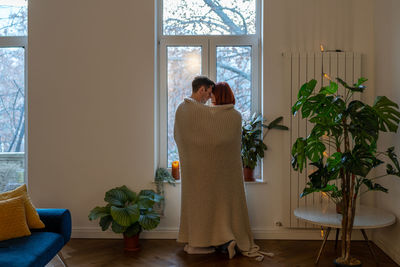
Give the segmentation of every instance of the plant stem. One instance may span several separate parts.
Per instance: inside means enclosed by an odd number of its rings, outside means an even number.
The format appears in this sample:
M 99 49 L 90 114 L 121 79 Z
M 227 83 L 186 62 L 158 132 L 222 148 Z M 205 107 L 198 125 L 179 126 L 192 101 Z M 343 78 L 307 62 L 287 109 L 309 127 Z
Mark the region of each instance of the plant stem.
M 345 173 L 344 169 L 341 169 L 342 179 L 342 185 L 343 207 L 342 230 L 342 259 L 347 263 L 349 256 L 349 252 L 348 254 L 349 248 L 348 241 L 350 236 L 349 235 L 348 221 L 351 214 L 350 205 L 351 201 L 349 193 L 350 193 L 350 174 L 347 170 Z M 344 132 L 343 131 L 345 144 L 345 152 L 349 152 L 350 146 L 347 124 L 346 122 L 346 118 L 343 118 L 342 121 Z

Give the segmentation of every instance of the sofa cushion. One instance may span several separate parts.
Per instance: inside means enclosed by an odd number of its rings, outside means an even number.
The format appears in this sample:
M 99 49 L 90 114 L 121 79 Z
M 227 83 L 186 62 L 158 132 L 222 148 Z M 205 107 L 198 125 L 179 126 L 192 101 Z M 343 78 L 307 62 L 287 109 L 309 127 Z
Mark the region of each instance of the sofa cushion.
M 15 197 L 22 196 L 26 198 L 25 205 L 26 218 L 27 222 L 29 228 L 34 229 L 44 228 L 45 226 L 42 221 L 41 221 L 37 212 L 31 201 L 31 200 L 27 192 L 27 188 L 25 184 L 11 191 L 5 192 L 0 194 L 0 200 L 4 200 Z
M 31 234 L 26 221 L 25 210 L 24 204 L 25 200 L 22 196 L 13 198 L 6 200 L 0 201 L 0 241 L 9 239 L 14 238 L 26 236 Z
M 31 236 L 16 238 L 0 242 L 0 266 L 17 267 L 29 267 L 44 266 L 61 250 L 64 245 L 64 240 L 60 234 L 49 232 L 33 232 Z

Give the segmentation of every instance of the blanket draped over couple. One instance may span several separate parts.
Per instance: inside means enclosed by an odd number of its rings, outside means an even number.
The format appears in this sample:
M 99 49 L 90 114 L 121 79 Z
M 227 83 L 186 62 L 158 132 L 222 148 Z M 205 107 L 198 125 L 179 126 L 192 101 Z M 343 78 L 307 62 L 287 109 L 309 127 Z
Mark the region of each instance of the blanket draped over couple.
M 174 135 L 180 157 L 182 183 L 180 228 L 178 242 L 187 243 L 193 247 L 201 247 L 218 246 L 235 239 L 238 248 L 243 255 L 262 260 L 264 255 L 273 256 L 273 254 L 260 251 L 258 246 L 254 242 L 250 227 L 244 187 L 241 154 L 241 114 L 231 105 L 207 106 L 187 97 L 177 110 L 175 118 Z

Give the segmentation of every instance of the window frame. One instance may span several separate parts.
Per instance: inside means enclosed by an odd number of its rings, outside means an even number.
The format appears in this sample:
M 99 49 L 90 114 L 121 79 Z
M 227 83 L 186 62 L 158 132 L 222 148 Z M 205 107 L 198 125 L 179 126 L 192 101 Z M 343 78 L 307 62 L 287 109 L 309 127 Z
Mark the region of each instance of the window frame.
M 239 35 L 163 35 L 163 0 L 156 0 L 156 15 L 157 31 L 156 36 L 157 40 L 156 59 L 158 62 L 156 72 L 156 83 L 158 96 L 156 103 L 158 108 L 155 109 L 157 113 L 156 127 L 157 131 L 157 141 L 156 148 L 158 167 L 171 168 L 168 164 L 168 114 L 167 73 L 168 69 L 167 46 L 202 46 L 202 74 L 207 76 L 214 81 L 216 80 L 216 51 L 218 46 L 251 46 L 251 76 L 252 91 L 251 104 L 251 113 L 262 111 L 262 93 L 261 86 L 262 82 L 261 75 L 262 68 L 261 67 L 262 58 L 261 47 L 261 17 L 262 8 L 260 0 L 255 0 L 256 4 L 256 34 Z
M 24 101 L 25 108 L 24 121 L 25 126 L 24 139 L 25 137 L 24 144 L 24 183 L 28 185 L 28 178 L 27 180 L 28 174 L 28 145 L 28 94 L 27 90 L 28 76 L 27 72 L 28 64 L 28 36 L 0 36 L 0 48 L 24 48 L 24 96 L 25 94 Z M 9 152 L 12 153 L 23 153 L 21 152 Z M 7 151 L 3 153 L 8 153 Z

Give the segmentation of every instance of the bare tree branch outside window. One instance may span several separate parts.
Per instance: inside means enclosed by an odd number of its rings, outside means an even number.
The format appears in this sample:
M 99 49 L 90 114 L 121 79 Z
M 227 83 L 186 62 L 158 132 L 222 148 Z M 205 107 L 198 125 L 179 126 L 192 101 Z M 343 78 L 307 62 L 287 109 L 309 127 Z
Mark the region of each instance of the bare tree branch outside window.
M 256 0 L 163 0 L 163 36 L 188 36 L 192 35 L 199 36 L 214 35 L 227 36 L 232 35 L 239 36 L 256 34 Z M 248 118 L 251 112 L 252 86 L 252 77 L 251 60 L 252 51 L 250 46 L 217 46 L 217 74 L 216 72 L 217 81 L 225 81 L 229 83 L 235 94 L 236 99 L 236 103 L 235 107 L 241 112 L 244 119 Z M 183 52 L 176 49 L 168 49 L 168 163 L 169 167 L 174 160 L 178 160 L 178 155 L 173 136 L 174 115 L 177 107 L 184 97 L 190 96 L 191 90 L 190 82 L 195 75 L 185 64 L 182 58 L 182 54 L 176 55 Z M 173 60 L 173 56 L 178 57 Z M 200 73 L 200 67 L 197 71 Z
M 0 192 L 12 189 L 20 184 L 24 183 L 24 157 L 23 153 L 25 150 L 25 48 L 16 46 L 14 47 L 0 47 Z M 0 38 L 7 37 L 20 36 L 25 37 L 27 34 L 27 0 L 0 0 Z

